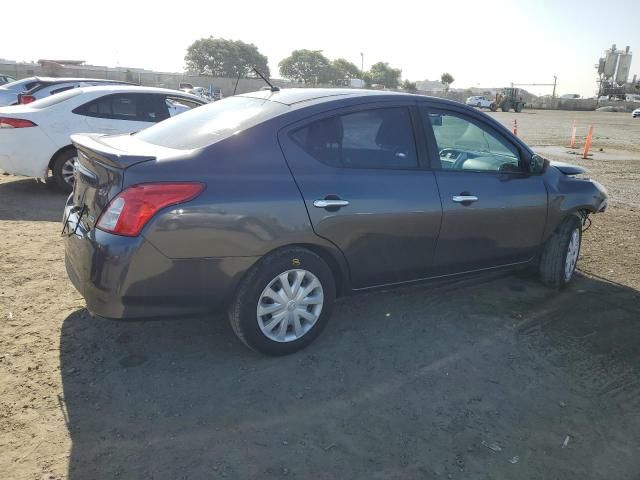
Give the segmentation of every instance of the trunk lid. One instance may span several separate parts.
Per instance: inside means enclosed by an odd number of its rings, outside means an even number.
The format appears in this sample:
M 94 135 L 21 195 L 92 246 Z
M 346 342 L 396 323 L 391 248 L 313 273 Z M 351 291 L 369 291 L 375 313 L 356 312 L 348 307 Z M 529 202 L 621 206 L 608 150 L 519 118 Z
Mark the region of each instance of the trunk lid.
M 78 153 L 75 168 L 74 187 L 72 195 L 73 212 L 81 212 L 79 220 L 88 230 L 94 227 L 101 213 L 113 198 L 122 190 L 125 172 L 127 168 L 140 163 L 156 160 L 160 156 L 166 156 L 167 150 L 138 140 L 132 135 L 111 136 L 96 134 L 75 134 L 70 137 Z

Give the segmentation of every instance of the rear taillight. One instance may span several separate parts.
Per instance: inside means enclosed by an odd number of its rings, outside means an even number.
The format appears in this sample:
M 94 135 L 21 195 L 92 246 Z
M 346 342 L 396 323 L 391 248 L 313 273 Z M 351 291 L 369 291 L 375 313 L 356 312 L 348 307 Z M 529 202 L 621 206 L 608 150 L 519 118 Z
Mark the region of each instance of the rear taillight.
M 116 196 L 102 213 L 96 225 L 100 230 L 119 235 L 128 236 L 137 236 L 148 221 L 160 210 L 169 206 L 190 201 L 199 195 L 204 189 L 204 184 L 192 182 L 181 182 L 179 183 L 156 183 L 140 184 L 129 187 Z
M 34 127 L 38 125 L 28 120 L 23 119 L 13 118 L 0 117 L 0 128 L 21 128 Z
M 37 99 L 34 96 L 30 95 L 21 94 L 20 96 L 19 94 L 19 103 L 22 104 L 28 104 L 33 102 Z

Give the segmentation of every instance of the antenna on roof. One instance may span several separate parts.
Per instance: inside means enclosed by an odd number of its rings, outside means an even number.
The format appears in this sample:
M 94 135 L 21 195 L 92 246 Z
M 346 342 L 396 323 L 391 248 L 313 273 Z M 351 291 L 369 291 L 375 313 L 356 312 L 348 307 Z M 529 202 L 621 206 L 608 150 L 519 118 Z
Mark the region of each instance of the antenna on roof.
M 280 91 L 279 87 L 273 85 L 259 70 L 258 70 L 255 65 L 252 69 L 257 75 L 269 85 L 271 91 L 274 92 Z

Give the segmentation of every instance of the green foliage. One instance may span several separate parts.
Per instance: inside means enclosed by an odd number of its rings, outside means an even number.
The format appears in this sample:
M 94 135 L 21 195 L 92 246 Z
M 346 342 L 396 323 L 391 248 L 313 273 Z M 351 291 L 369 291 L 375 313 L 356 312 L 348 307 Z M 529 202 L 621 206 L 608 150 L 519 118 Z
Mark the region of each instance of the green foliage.
M 293 51 L 290 56 L 279 62 L 279 69 L 282 76 L 295 81 L 300 81 L 311 84 L 320 83 L 327 83 L 335 79 L 336 74 L 329 60 L 319 51 L 315 51 L 304 49 Z
M 370 70 L 364 74 L 365 83 L 369 86 L 376 84 L 384 85 L 387 88 L 397 88 L 400 82 L 401 70 L 392 68 L 385 62 L 379 62 L 373 65 L 372 65 Z
M 330 63 L 333 71 L 334 81 L 340 81 L 346 79 L 353 79 L 361 77 L 361 73 L 359 68 L 353 63 L 343 58 L 339 58 Z
M 412 82 L 408 80 L 404 80 L 402 83 L 401 88 L 407 92 L 412 93 L 418 92 L 417 91 L 417 89 L 416 82 Z
M 443 73 L 441 76 L 441 82 L 445 87 L 445 91 L 448 91 L 450 86 L 455 80 L 453 76 L 451 74 L 447 73 Z
M 266 77 L 270 76 L 267 57 L 261 54 L 255 45 L 239 41 L 229 40 L 221 38 L 208 37 L 197 40 L 188 47 L 185 61 L 189 70 L 219 77 L 245 77 L 250 74 L 253 66 L 257 67 Z

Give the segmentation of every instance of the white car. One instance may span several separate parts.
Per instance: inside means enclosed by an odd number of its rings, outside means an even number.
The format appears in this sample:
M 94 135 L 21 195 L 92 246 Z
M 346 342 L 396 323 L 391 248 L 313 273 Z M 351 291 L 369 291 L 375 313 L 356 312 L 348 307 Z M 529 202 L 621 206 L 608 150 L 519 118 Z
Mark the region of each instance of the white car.
M 61 188 L 70 192 L 73 182 L 73 174 L 76 152 L 70 141 L 70 135 L 83 132 L 118 134 L 138 131 L 165 119 L 207 103 L 196 96 L 173 90 L 148 87 L 111 85 L 105 86 L 76 88 L 27 104 L 0 108 L 0 168 L 8 173 L 45 179 L 52 171 L 53 180 Z
M 640 118 L 640 108 L 636 109 L 632 112 L 632 118 Z
M 470 96 L 472 97 L 468 97 L 465 103 L 470 106 L 474 106 L 480 108 L 490 108 L 491 104 L 495 101 L 485 98 L 487 97 L 481 96 Z
M 38 77 L 30 77 L 0 87 L 0 106 L 4 106 L 20 104 L 25 104 L 74 88 L 93 86 L 117 84 L 120 85 L 133 85 L 133 84 L 116 80 L 98 79 L 74 78 Z
M 23 92 L 32 88 L 38 84 L 36 77 L 31 77 L 0 85 L 0 106 L 4 106 L 18 103 L 18 95 Z
M 1 85 L 14 82 L 16 81 L 16 79 L 7 75 L 1 74 L 0 75 L 0 85 Z

